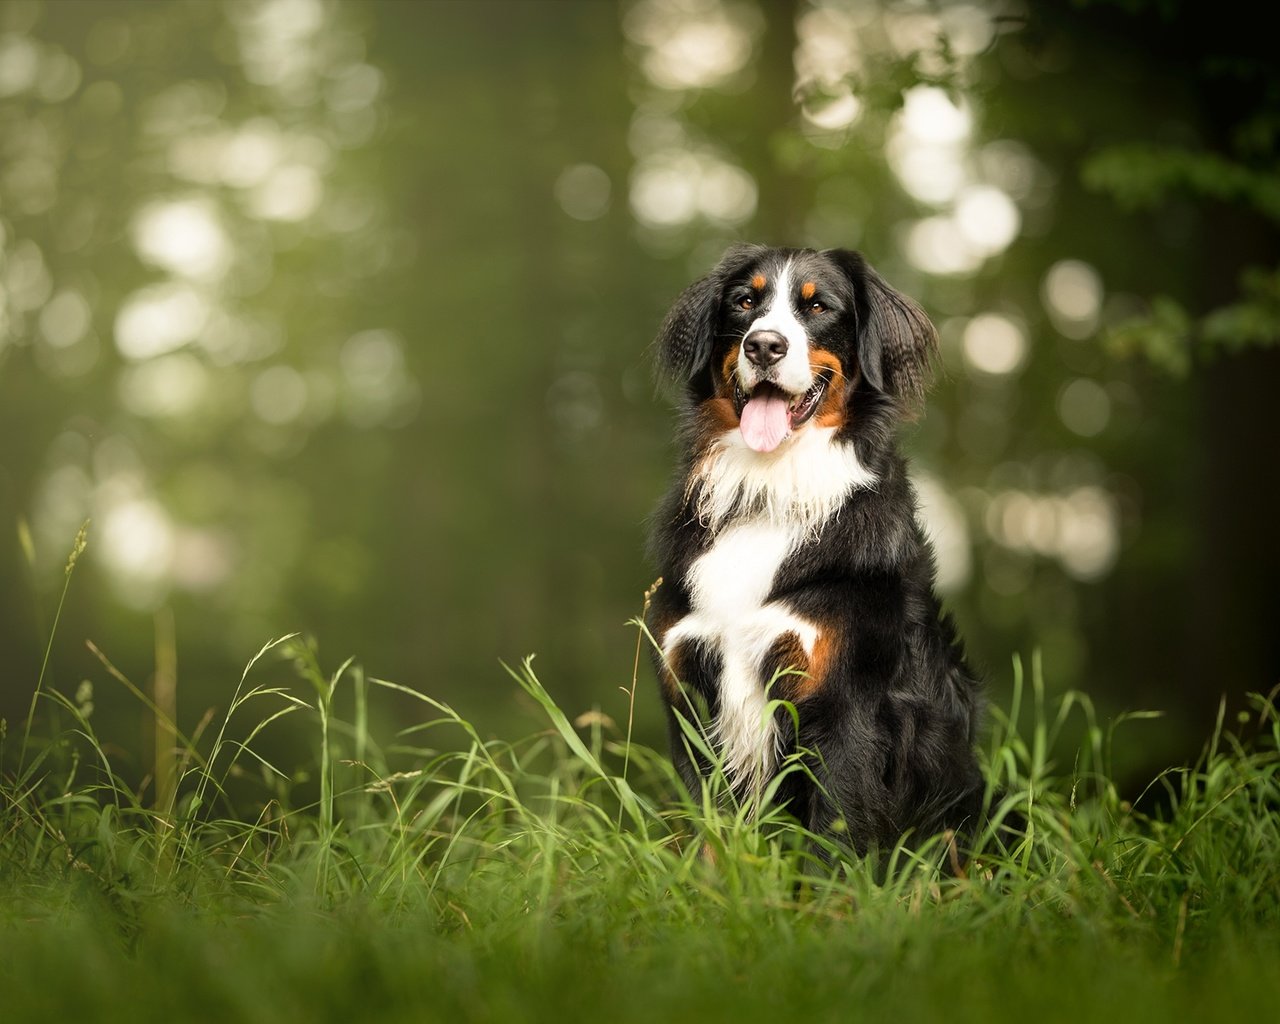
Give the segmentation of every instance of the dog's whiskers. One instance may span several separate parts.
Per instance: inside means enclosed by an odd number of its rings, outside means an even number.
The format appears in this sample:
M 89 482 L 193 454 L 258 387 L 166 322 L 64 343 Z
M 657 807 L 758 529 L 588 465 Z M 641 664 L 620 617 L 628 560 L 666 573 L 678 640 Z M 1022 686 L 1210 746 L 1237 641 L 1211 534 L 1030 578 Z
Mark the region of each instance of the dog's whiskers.
M 840 370 L 828 364 L 811 362 L 808 364 L 811 372 L 816 376 L 825 370 L 831 374 L 832 378 L 839 378 L 847 383 L 849 377 Z

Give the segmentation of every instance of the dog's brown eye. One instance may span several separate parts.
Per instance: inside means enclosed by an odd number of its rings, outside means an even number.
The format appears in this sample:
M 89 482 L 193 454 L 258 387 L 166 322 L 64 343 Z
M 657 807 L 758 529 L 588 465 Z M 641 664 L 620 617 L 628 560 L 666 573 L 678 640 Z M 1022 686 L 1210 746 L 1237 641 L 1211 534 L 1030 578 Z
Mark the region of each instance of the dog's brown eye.
M 744 310 L 749 310 L 753 308 L 754 304 L 754 299 L 750 296 L 745 296 L 739 300 L 739 306 Z
M 817 314 L 825 312 L 827 308 L 821 301 L 813 301 L 809 307 L 809 312 L 813 314 Z

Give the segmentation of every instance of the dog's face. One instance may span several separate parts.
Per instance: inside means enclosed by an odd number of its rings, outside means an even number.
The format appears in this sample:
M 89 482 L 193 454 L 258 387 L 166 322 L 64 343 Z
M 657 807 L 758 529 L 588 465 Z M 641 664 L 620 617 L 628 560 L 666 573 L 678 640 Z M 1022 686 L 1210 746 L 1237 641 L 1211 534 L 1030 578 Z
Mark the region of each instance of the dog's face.
M 816 253 L 785 254 L 775 251 L 754 260 L 725 284 L 720 330 L 712 344 L 712 364 L 716 397 L 730 399 L 747 446 L 762 452 L 772 451 L 812 419 L 833 425 L 842 421 L 843 394 L 849 373 L 856 372 L 857 362 L 852 343 L 857 333 L 856 303 L 849 277 L 829 258 Z
M 669 314 L 658 339 L 659 363 L 666 375 L 684 384 L 687 399 L 696 405 L 709 404 L 725 428 L 737 425 L 747 446 L 758 452 L 771 452 L 812 424 L 840 429 L 848 422 L 858 393 L 870 391 L 896 399 L 902 409 L 921 395 L 937 333 L 918 306 L 887 285 L 859 254 L 844 250 L 817 251 L 743 246 L 730 249 L 711 273 L 685 290 Z

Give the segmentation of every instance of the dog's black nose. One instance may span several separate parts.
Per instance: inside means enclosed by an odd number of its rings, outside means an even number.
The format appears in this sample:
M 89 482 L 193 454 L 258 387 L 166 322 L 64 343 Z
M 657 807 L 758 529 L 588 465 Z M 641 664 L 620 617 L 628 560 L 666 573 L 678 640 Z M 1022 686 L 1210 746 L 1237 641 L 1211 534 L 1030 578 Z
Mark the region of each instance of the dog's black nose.
M 758 331 L 750 334 L 743 342 L 743 351 L 749 361 L 760 368 L 769 367 L 784 357 L 788 349 L 788 342 L 782 334 L 774 331 Z

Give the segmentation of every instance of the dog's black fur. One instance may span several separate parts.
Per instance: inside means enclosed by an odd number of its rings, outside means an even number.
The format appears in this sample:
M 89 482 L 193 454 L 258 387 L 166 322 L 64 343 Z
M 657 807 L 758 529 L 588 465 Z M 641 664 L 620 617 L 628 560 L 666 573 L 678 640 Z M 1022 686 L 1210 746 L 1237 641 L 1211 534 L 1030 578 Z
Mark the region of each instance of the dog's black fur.
M 937 334 L 920 307 L 887 285 L 859 253 L 737 246 L 678 298 L 655 340 L 659 371 L 680 390 L 682 455 L 676 479 L 652 522 L 650 551 L 665 582 L 655 593 L 648 623 L 658 642 L 696 608 L 690 571 L 722 533 L 765 512 L 740 501 L 728 517 L 711 524 L 697 501 L 707 479 L 701 473 L 719 440 L 736 434 L 743 401 L 737 355 L 753 322 L 781 301 L 790 301 L 807 338 L 811 368 L 827 381 L 818 414 L 799 431 L 833 427 L 830 444 L 850 445 L 875 482 L 852 488 L 832 515 L 785 557 L 772 580 L 767 602 L 817 625 L 822 639 L 808 655 L 791 635 L 778 637 L 758 666 L 758 685 L 797 709 L 798 731 L 785 707 L 775 707 L 781 751 L 769 770 L 775 775 L 787 752 L 804 751 L 817 786 L 803 772 L 789 771 L 776 793 L 805 826 L 849 843 L 859 853 L 890 848 L 905 836 L 921 838 L 949 829 L 971 836 L 981 809 L 983 788 L 973 749 L 982 704 L 980 686 L 967 666 L 955 629 L 934 592 L 934 557 L 917 517 L 917 499 L 895 440 L 896 425 L 913 414 L 924 394 Z M 687 787 L 696 795 L 708 767 L 685 738 L 678 720 L 702 712 L 714 724 L 721 701 L 722 660 L 715 636 L 676 644 L 655 658 L 669 721 L 672 757 Z M 788 295 L 769 295 L 771 285 L 788 279 Z

